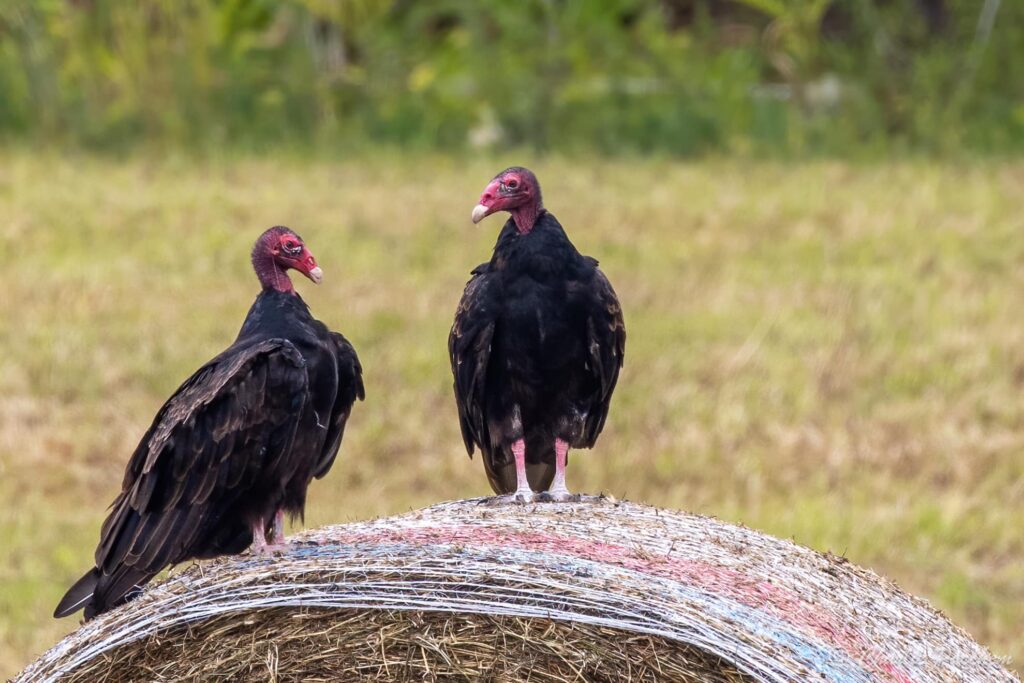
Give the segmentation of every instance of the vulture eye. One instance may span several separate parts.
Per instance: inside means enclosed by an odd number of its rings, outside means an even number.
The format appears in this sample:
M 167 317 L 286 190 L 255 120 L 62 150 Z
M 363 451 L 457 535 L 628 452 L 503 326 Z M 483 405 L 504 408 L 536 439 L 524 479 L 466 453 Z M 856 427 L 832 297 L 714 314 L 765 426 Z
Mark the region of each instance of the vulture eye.
M 518 181 L 514 179 L 510 179 L 507 183 L 507 187 L 510 189 L 515 190 L 518 186 Z
M 289 241 L 284 243 L 284 251 L 288 254 L 292 256 L 296 256 L 300 254 L 302 250 L 300 245 L 294 241 Z

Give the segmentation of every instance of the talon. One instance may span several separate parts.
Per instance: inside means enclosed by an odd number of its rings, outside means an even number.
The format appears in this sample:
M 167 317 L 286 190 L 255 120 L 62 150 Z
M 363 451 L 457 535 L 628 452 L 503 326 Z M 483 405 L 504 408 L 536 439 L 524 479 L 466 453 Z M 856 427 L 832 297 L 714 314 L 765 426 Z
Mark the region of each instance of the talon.
M 279 509 L 275 513 L 270 529 L 270 540 L 269 544 L 265 532 L 265 526 L 262 520 L 258 520 L 252 523 L 252 529 L 253 539 L 249 550 L 253 556 L 262 556 L 281 555 L 287 553 L 288 545 L 284 535 L 284 520 L 283 511 Z
M 269 544 L 257 547 L 254 547 L 253 552 L 254 555 L 265 557 L 280 556 L 287 554 L 288 550 L 288 543 L 281 543 L 279 544 Z
M 524 505 L 535 501 L 535 496 L 532 491 L 527 493 L 518 492 L 511 494 L 507 494 L 495 496 L 485 499 L 480 503 L 490 506 L 515 505 Z
M 564 503 L 571 502 L 581 502 L 584 498 L 579 494 L 573 494 L 566 490 L 567 491 L 548 491 L 538 494 L 538 500 L 542 502 Z

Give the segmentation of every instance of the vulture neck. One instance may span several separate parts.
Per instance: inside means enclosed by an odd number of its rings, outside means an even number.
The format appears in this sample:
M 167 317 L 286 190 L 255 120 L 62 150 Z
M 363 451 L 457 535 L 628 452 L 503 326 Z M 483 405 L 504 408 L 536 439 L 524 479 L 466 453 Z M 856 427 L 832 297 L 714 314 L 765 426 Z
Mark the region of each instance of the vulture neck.
M 517 232 L 521 235 L 525 235 L 532 231 L 538 218 L 546 210 L 538 203 L 531 203 L 512 209 L 510 212 L 517 228 Z
M 294 294 L 295 290 L 287 273 L 276 262 L 271 253 L 254 253 L 252 260 L 253 267 L 264 290 L 273 290 L 284 293 Z

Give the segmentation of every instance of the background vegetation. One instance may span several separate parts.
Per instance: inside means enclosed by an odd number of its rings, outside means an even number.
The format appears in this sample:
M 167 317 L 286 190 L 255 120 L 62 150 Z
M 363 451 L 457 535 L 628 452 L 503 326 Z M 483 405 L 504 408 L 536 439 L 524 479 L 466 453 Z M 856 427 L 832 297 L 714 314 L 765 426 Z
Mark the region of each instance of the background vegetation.
M 997 653 L 1024 660 L 1024 334 L 1020 319 L 1024 278 L 1024 218 L 1019 208 L 1024 165 L 842 164 L 607 162 L 588 164 L 553 159 L 535 165 L 548 201 L 583 252 L 597 255 L 621 296 L 630 333 L 627 363 L 598 449 L 571 458 L 570 486 L 713 515 L 850 557 L 928 598 Z M 479 460 L 468 461 L 459 434 L 446 352 L 446 334 L 469 269 L 487 258 L 502 219 L 471 225 L 467 216 L 487 178 L 520 156 L 468 162 L 385 158 L 342 164 L 277 159 L 222 162 L 130 161 L 15 154 L 0 167 L 0 285 L 6 303 L 0 321 L 0 504 L 0 675 L 10 674 L 76 624 L 49 617 L 62 592 L 89 564 L 106 506 L 119 488 L 125 461 L 162 402 L 191 371 L 230 343 L 258 287 L 247 260 L 252 241 L 265 226 L 284 221 L 301 231 L 326 272 L 323 286 L 296 282 L 315 313 L 354 341 L 366 368 L 367 402 L 356 407 L 340 458 L 329 476 L 311 488 L 308 526 L 364 518 L 489 491 Z
M 897 2 L 879 0 L 443 0 L 434 3 L 405 0 L 7 0 L 0 7 L 0 135 L 6 139 L 117 150 L 142 144 L 202 150 L 225 145 L 254 149 L 289 147 L 349 152 L 379 143 L 433 150 L 513 145 L 566 152 L 636 153 L 687 156 L 709 152 L 765 155 L 848 154 L 877 156 L 892 150 L 1003 153 L 1024 150 L 1024 6 L 1021 2 L 928 0 Z
M 252 240 L 272 223 L 290 224 L 305 236 L 326 271 L 325 285 L 297 284 L 318 315 L 354 340 L 366 368 L 369 399 L 357 409 L 335 470 L 311 491 L 308 525 L 364 518 L 488 491 L 479 461 L 467 461 L 458 432 L 444 342 L 468 269 L 487 258 L 501 219 L 472 227 L 467 216 L 485 182 L 507 164 L 526 164 L 538 172 L 548 201 L 582 251 L 598 256 L 623 300 L 630 334 L 627 361 L 606 430 L 595 452 L 573 456 L 571 486 L 709 514 L 849 556 L 930 600 L 1020 670 L 1024 661 L 1024 217 L 1024 3 L 866 0 L 379 0 L 0 0 L 0 501 L 0 676 L 10 675 L 76 624 L 49 618 L 62 592 L 88 566 L 106 505 L 117 492 L 126 459 L 159 406 L 184 377 L 231 341 L 257 289 L 247 259 Z

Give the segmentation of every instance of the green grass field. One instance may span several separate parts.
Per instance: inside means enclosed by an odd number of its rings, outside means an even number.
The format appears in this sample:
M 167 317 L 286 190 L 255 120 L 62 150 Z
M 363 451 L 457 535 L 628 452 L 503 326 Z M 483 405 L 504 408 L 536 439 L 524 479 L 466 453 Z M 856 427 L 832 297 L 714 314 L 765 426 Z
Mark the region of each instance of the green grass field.
M 886 165 L 546 161 L 534 164 L 548 203 L 582 252 L 598 257 L 621 297 L 629 333 L 626 362 L 606 429 L 595 451 L 576 454 L 569 468 L 570 487 L 714 515 L 849 557 L 929 600 L 1020 671 L 1024 659 L 1024 164 Z M 503 218 L 472 226 L 468 214 L 493 173 L 525 157 L 469 161 L 389 158 L 334 164 L 289 160 L 193 161 L 149 158 L 121 162 L 7 152 L 0 164 L 0 514 L 0 677 L 14 673 L 77 624 L 49 617 L 64 589 L 88 567 L 106 507 L 118 490 L 125 462 L 160 404 L 189 373 L 231 342 L 257 290 L 248 260 L 251 243 L 265 227 L 284 222 L 302 234 L 325 270 L 323 286 L 296 280 L 313 313 L 352 339 L 363 361 L 368 397 L 354 412 L 340 458 L 329 476 L 311 488 L 307 526 L 394 513 L 442 500 L 488 493 L 481 463 L 468 460 L 459 437 L 446 352 L 447 330 L 470 268 L 487 259 Z

